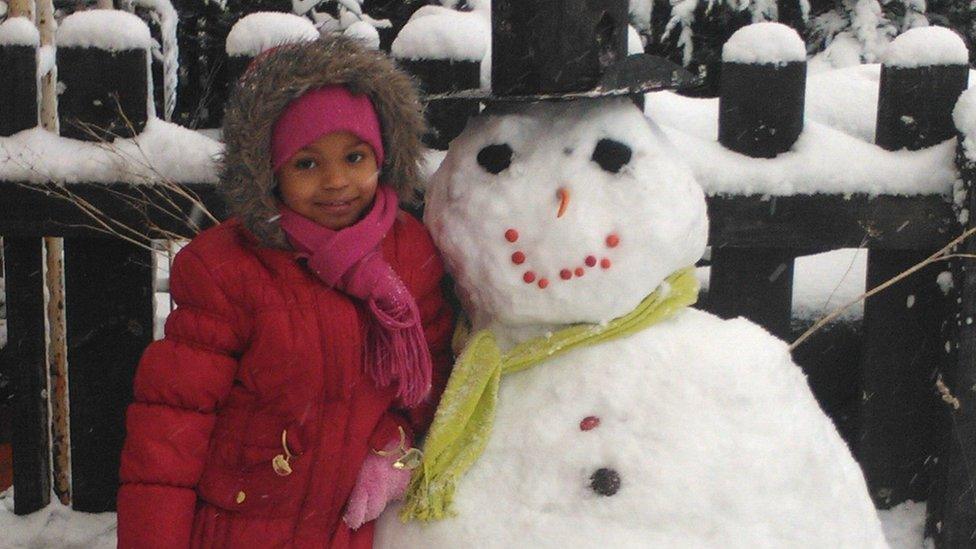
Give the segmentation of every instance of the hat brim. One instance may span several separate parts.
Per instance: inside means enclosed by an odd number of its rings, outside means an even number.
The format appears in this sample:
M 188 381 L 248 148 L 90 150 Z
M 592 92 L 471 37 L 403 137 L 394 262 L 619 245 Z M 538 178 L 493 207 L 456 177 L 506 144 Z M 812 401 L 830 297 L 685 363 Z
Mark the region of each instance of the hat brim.
M 560 101 L 632 95 L 663 90 L 685 89 L 697 85 L 697 79 L 683 67 L 661 57 L 638 53 L 630 55 L 607 68 L 597 85 L 592 89 L 583 91 L 514 95 L 497 95 L 487 90 L 474 89 L 426 95 L 422 98 L 427 102 L 446 101 L 478 101 L 490 103 Z

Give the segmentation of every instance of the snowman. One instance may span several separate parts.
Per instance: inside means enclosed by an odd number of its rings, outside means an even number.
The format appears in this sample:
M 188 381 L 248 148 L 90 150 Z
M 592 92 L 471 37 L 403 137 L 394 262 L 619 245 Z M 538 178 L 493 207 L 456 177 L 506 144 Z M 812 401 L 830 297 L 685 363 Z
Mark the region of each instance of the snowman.
M 628 98 L 607 93 L 598 98 L 505 105 L 470 121 L 428 184 L 425 221 L 445 259 L 470 322 L 465 344 L 425 444 L 423 465 L 415 472 L 405 502 L 387 509 L 376 524 L 376 547 L 684 547 L 869 548 L 887 547 L 861 471 L 832 424 L 818 406 L 800 369 L 793 363 L 786 345 L 746 319 L 725 320 L 689 307 L 698 291 L 692 268 L 705 250 L 708 228 L 704 193 L 653 125 Z

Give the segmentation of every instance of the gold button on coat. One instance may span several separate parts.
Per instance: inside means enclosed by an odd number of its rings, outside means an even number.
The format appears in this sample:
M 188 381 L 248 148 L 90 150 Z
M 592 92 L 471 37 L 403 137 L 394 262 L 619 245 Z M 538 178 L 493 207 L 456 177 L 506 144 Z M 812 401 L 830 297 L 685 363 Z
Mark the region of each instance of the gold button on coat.
M 236 496 L 236 503 L 241 504 L 245 501 L 246 497 L 246 495 L 244 491 L 239 491 Z

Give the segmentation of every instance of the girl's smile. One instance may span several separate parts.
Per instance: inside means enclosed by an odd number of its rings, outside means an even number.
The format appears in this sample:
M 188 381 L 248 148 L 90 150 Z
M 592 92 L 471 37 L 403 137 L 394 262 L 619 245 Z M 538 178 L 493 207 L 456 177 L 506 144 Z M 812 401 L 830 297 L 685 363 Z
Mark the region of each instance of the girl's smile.
M 376 158 L 372 147 L 351 132 L 341 131 L 325 135 L 296 152 L 277 172 L 278 196 L 286 206 L 321 225 L 333 230 L 338 230 L 354 224 L 367 212 L 374 198 L 378 182 L 378 172 Z

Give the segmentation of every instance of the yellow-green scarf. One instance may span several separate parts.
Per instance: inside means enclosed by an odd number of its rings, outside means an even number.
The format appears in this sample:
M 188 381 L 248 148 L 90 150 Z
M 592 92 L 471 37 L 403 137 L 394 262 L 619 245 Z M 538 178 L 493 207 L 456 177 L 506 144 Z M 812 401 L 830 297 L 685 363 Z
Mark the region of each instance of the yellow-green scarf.
M 631 312 L 604 325 L 584 324 L 573 325 L 548 336 L 535 338 L 522 342 L 503 355 L 491 331 L 481 330 L 472 336 L 457 361 L 442 397 L 423 449 L 424 455 L 421 466 L 414 471 L 401 513 L 401 520 L 415 519 L 425 521 L 441 519 L 450 514 L 454 492 L 459 479 L 483 452 L 491 433 L 501 376 L 526 369 L 577 347 L 592 345 L 637 332 L 666 318 L 697 300 L 698 284 L 692 266 L 674 273 Z

